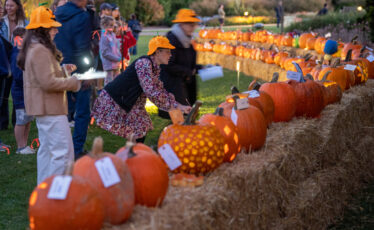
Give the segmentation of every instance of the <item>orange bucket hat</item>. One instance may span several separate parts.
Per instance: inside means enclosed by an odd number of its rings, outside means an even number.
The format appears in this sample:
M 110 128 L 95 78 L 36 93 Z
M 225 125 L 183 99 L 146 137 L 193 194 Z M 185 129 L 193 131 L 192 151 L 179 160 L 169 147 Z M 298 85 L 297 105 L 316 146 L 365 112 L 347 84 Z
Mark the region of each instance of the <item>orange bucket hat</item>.
M 174 23 L 178 23 L 201 22 L 199 21 L 201 20 L 196 17 L 197 15 L 194 10 L 188 9 L 180 9 L 177 14 L 175 20 L 171 21 Z
M 36 29 L 41 27 L 45 28 L 60 27 L 61 25 L 60 23 L 55 20 L 55 16 L 53 15 L 52 11 L 44 6 L 38 6 L 31 14 L 30 19 L 30 23 L 24 28 L 29 29 Z
M 171 45 L 169 41 L 166 37 L 162 36 L 156 36 L 151 39 L 148 45 L 149 50 L 147 54 L 147 55 L 151 55 L 159 48 L 174 49 L 176 48 L 172 45 Z

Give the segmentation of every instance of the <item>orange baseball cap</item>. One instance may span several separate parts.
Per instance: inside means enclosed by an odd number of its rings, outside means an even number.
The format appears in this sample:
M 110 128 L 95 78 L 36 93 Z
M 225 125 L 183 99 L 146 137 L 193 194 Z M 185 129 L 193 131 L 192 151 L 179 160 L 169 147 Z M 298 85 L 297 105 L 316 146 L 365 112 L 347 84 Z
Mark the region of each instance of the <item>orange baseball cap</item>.
M 148 45 L 149 50 L 147 54 L 147 55 L 151 55 L 159 48 L 171 49 L 175 49 L 176 48 L 172 45 L 171 45 L 169 41 L 166 37 L 162 36 L 156 36 L 151 39 Z
M 33 10 L 30 17 L 30 23 L 24 28 L 29 29 L 34 29 L 42 27 L 45 28 L 59 27 L 62 25 L 58 22 L 57 22 L 51 10 L 44 6 L 40 6 Z
M 199 21 L 201 20 L 196 17 L 197 15 L 194 10 L 188 9 L 180 9 L 177 14 L 175 20 L 171 21 L 174 23 L 178 23 L 201 22 Z

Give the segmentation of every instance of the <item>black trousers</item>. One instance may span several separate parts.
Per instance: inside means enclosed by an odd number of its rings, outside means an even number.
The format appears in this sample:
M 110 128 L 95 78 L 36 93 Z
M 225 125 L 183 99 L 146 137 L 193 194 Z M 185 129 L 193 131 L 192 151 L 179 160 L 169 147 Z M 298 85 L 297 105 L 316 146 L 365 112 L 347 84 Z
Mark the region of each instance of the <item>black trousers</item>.
M 0 76 L 0 130 L 3 130 L 8 129 L 9 123 L 9 99 L 11 88 L 13 78 L 12 77 L 8 77 Z M 13 115 L 15 118 L 15 114 L 13 111 Z M 15 119 L 11 119 L 14 121 L 15 123 Z M 14 108 L 13 106 L 13 110 L 14 112 Z

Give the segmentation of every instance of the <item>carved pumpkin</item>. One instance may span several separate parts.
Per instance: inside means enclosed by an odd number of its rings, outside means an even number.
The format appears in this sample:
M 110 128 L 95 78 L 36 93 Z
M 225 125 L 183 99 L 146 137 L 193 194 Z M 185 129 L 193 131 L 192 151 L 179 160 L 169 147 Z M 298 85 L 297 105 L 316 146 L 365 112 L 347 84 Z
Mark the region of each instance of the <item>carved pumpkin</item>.
M 325 74 L 329 71 L 331 71 L 331 73 L 327 76 L 326 80 L 335 81 L 341 88 L 343 92 L 345 90 L 347 86 L 347 82 L 350 82 L 349 78 L 351 77 L 347 75 L 348 71 L 338 67 L 338 61 L 335 61 L 332 66 L 322 69 L 319 74 L 318 79 L 321 80 Z
M 224 139 L 218 130 L 213 126 L 196 124 L 195 120 L 198 114 L 198 110 L 202 103 L 197 101 L 183 124 L 173 124 L 165 128 L 162 132 L 159 138 L 158 145 L 159 148 L 165 144 L 169 144 L 182 163 L 183 164 L 179 167 L 172 171 L 175 173 L 185 172 L 183 173 L 197 174 L 206 173 L 211 171 L 218 167 L 223 162 L 224 156 Z
M 223 108 L 217 108 L 215 114 L 206 114 L 201 117 L 199 121 L 200 124 L 209 124 L 216 127 L 219 131 L 224 139 L 224 162 L 232 162 L 236 157 L 240 150 L 239 138 L 238 133 L 238 129 L 231 120 L 223 115 Z
M 236 115 L 237 117 L 236 125 L 234 121 L 234 123 L 238 129 L 239 138 L 239 142 L 243 149 L 248 152 L 254 150 L 261 148 L 264 144 L 266 139 L 267 125 L 263 113 L 259 109 L 255 107 L 250 105 L 245 109 L 241 109 L 241 110 L 237 108 L 237 102 L 238 96 L 234 96 L 235 98 L 235 103 L 227 102 L 222 103 L 218 106 L 224 109 L 224 115 L 232 120 Z
M 322 86 L 325 92 L 324 93 L 324 105 L 326 106 L 329 104 L 335 103 L 340 101 L 342 97 L 342 91 L 340 86 L 335 82 L 326 80 L 328 75 L 332 72 L 331 71 L 327 71 L 323 77 L 321 81 L 315 81 Z
M 141 143 L 135 143 L 135 140 L 130 138 L 125 147 L 123 147 L 117 151 L 116 156 L 125 161 L 130 171 L 134 181 L 135 197 L 135 203 L 138 204 L 150 207 L 155 207 L 161 205 L 167 192 L 168 188 L 169 180 L 167 167 L 160 157 L 149 147 Z
M 264 84 L 260 87 L 260 91 L 263 91 L 270 95 L 273 100 L 274 104 L 274 117 L 273 122 L 281 122 L 285 121 L 286 122 L 291 120 L 295 114 L 296 110 L 296 97 L 294 89 L 289 85 L 283 82 L 277 82 L 279 77 L 279 73 L 274 73 L 272 81 Z
M 29 212 L 30 229 L 47 230 L 53 229 L 57 230 L 76 229 L 87 229 L 98 230 L 102 228 L 104 217 L 104 207 L 98 193 L 90 183 L 82 178 L 77 176 L 72 176 L 72 178 L 66 199 L 64 200 L 49 199 L 47 196 L 51 187 L 53 180 L 56 176 L 51 176 L 38 185 L 31 194 L 29 201 Z M 73 163 L 71 163 L 64 174 L 71 176 L 72 167 Z
M 125 222 L 131 215 L 135 202 L 133 177 L 132 177 L 129 169 L 125 163 L 118 157 L 110 153 L 103 153 L 103 141 L 101 137 L 96 137 L 94 141 L 91 153 L 79 159 L 75 164 L 75 169 L 73 174 L 84 178 L 91 182 L 91 183 L 99 193 L 104 203 L 107 221 L 112 224 L 119 224 Z M 103 183 L 96 167 L 94 163 L 107 157 L 110 158 L 120 178 L 120 182 L 106 188 Z

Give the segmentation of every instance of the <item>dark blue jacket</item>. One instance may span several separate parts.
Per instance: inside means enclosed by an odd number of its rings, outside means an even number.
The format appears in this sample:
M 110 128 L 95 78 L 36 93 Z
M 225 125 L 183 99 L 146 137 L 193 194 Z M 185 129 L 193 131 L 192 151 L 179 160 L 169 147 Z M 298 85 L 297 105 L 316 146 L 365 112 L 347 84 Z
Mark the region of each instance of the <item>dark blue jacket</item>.
M 1 81 L 1 77 L 8 77 L 10 74 L 9 55 L 9 53 L 7 50 L 7 46 L 5 38 L 4 40 L 0 35 L 0 79 Z
M 62 26 L 58 28 L 59 32 L 55 38 L 55 42 L 57 47 L 62 53 L 64 58 L 62 62 L 64 64 L 75 64 L 77 67 L 77 72 L 82 73 L 86 71 L 93 66 L 93 58 L 91 50 L 91 39 L 93 28 L 93 15 L 88 11 L 78 7 L 72 2 L 69 2 L 64 5 L 57 8 L 55 14 L 56 20 L 62 24 Z M 83 61 L 86 56 L 89 60 L 89 64 L 87 64 Z
M 17 66 L 17 58 L 19 51 L 18 47 L 14 47 L 12 51 L 11 58 L 11 68 L 13 79 L 11 90 L 14 105 L 15 109 L 21 109 L 25 108 L 24 102 L 23 81 L 23 73 L 21 69 Z

